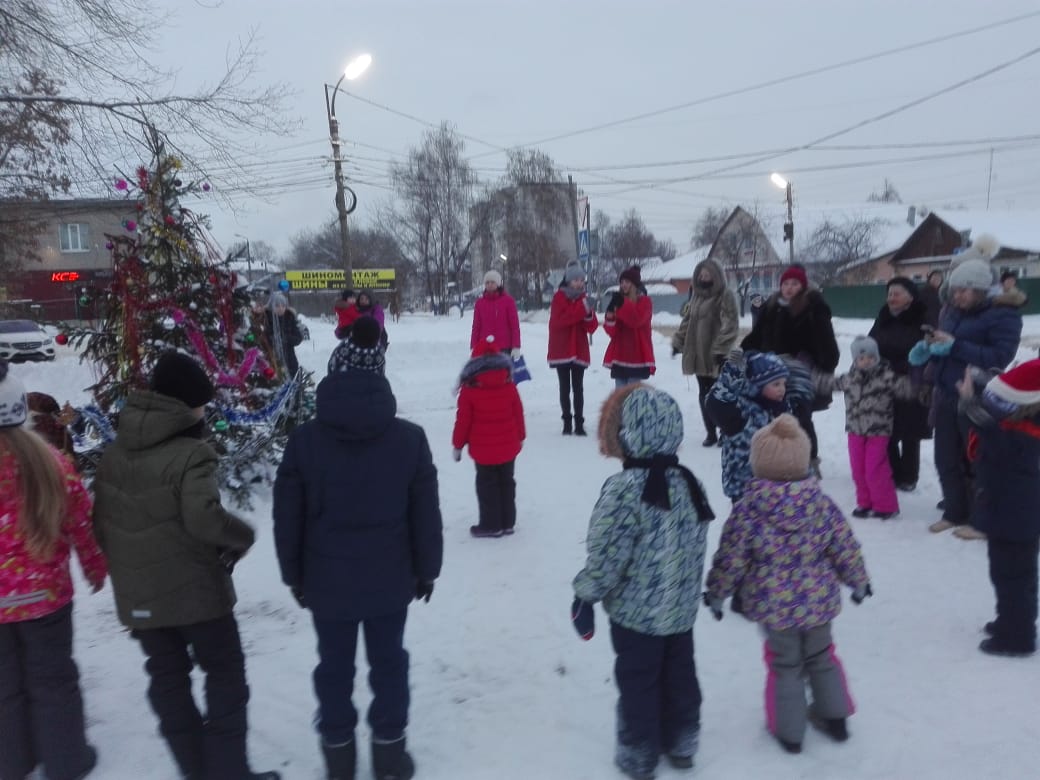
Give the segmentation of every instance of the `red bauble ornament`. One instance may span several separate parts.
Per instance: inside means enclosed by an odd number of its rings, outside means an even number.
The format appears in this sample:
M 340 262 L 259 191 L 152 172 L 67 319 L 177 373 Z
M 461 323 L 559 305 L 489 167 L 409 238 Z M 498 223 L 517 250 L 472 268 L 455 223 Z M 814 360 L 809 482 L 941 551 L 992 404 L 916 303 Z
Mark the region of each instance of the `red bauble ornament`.
M 165 224 L 169 226 L 173 226 L 176 222 L 173 216 L 169 215 L 167 215 L 164 219 Z
M 271 367 L 269 366 L 263 369 L 263 376 L 268 379 L 274 378 L 277 372 Z
M 63 346 L 67 344 L 69 340 L 67 335 L 64 333 L 58 333 L 54 338 L 56 343 Z

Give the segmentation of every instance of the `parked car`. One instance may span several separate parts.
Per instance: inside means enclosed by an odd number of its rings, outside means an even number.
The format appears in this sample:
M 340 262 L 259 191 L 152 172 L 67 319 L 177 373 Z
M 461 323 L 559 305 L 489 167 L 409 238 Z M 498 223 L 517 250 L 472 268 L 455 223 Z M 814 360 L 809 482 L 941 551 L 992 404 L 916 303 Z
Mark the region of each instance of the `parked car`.
M 29 320 L 0 320 L 0 358 L 13 362 L 27 361 L 54 360 L 56 355 L 53 339 L 45 333 L 40 326 Z

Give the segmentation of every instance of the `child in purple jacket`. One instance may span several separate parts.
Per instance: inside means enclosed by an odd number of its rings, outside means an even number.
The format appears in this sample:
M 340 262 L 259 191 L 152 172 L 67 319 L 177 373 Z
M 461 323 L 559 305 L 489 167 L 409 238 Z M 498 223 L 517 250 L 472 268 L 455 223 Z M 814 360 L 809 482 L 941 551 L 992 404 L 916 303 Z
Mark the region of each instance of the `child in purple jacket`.
M 768 728 L 787 752 L 800 753 L 807 720 L 837 742 L 847 740 L 846 718 L 855 711 L 843 670 L 831 639 L 831 623 L 841 610 L 840 582 L 853 588 L 852 599 L 858 604 L 872 594 L 860 548 L 843 514 L 810 474 L 810 440 L 793 416 L 785 413 L 755 433 L 751 442 L 750 462 L 754 476 L 726 522 L 706 585 L 704 599 L 717 620 L 722 620 L 722 603 L 739 588 L 745 616 L 761 625 L 765 635 L 765 658 L 769 668 L 765 696 Z M 807 707 L 805 694 L 805 677 L 812 689 L 813 703 Z

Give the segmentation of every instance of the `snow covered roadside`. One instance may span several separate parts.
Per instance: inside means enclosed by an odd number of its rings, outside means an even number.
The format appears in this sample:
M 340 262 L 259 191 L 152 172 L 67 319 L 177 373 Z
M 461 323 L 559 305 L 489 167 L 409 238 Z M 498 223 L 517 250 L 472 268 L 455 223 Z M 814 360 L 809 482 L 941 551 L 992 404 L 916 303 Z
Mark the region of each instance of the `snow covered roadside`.
M 533 381 L 521 385 L 529 437 L 517 462 L 518 534 L 495 540 L 471 540 L 466 529 L 477 520 L 472 461 L 452 462 L 450 440 L 454 414 L 452 387 L 468 352 L 469 313 L 461 319 L 413 316 L 391 325 L 387 369 L 402 415 L 425 426 L 439 470 L 446 545 L 444 571 L 430 603 L 412 606 L 408 627 L 413 697 L 409 743 L 418 765 L 417 777 L 438 780 L 466 778 L 591 780 L 619 776 L 612 766 L 615 691 L 607 620 L 597 607 L 597 637 L 583 644 L 569 625 L 570 580 L 582 564 L 588 517 L 603 479 L 621 466 L 598 455 L 595 438 L 561 437 L 555 375 L 545 367 L 546 317 L 526 316 L 520 328 Z M 757 778 L 1023 778 L 1036 776 L 1039 737 L 1035 692 L 1040 690 L 1040 661 L 987 658 L 976 650 L 982 624 L 994 616 L 984 544 L 926 532 L 940 491 L 926 442 L 918 491 L 900 495 L 902 516 L 896 521 L 853 520 L 877 594 L 860 607 L 847 604 L 833 632 L 860 712 L 850 720 L 851 741 L 840 746 L 810 732 L 801 756 L 782 754 L 763 728 L 761 643 L 754 626 L 729 612 L 721 624 L 702 611 L 695 631 L 699 674 L 704 695 L 701 749 L 692 775 L 660 766 L 658 776 Z M 279 768 L 287 780 L 325 777 L 312 721 L 315 706 L 310 676 L 316 658 L 311 623 L 280 583 L 272 545 L 269 489 L 259 491 L 250 521 L 258 527 L 258 544 L 236 569 L 237 613 L 246 648 L 251 691 L 251 749 L 256 769 Z M 98 779 L 176 778 L 147 702 L 142 653 L 117 622 L 109 587 L 93 598 L 79 580 L 76 604 L 76 648 L 88 712 L 90 739 L 100 748 Z M 687 438 L 679 457 L 703 480 L 718 516 L 708 539 L 713 552 L 729 504 L 721 490 L 718 449 L 703 449 L 695 383 L 684 378 L 663 337 L 654 335 L 660 370 L 650 382 L 676 396 L 684 410 Z M 847 512 L 854 504 L 846 456 L 841 397 L 817 419 L 826 489 Z M 93 376 L 66 347 L 56 362 L 12 367 L 28 388 L 81 404 Z M 321 377 L 334 342 L 331 323 L 310 321 L 312 339 L 297 350 L 302 364 Z M 587 426 L 594 432 L 598 406 L 613 388 L 607 371 L 596 365 L 586 374 Z M 846 368 L 851 338 L 870 329 L 870 321 L 839 319 L 834 322 Z M 360 652 L 355 701 L 362 714 L 368 702 L 364 656 Z M 1026 318 L 1024 343 L 1040 340 L 1040 315 Z M 594 361 L 602 357 L 607 338 L 598 330 L 592 348 Z M 369 777 L 367 752 L 363 750 L 359 777 Z M 1035 357 L 1035 349 L 1022 348 L 1019 359 Z M 364 724 L 357 732 L 363 746 L 368 737 Z M 343 495 L 344 512 L 350 512 L 351 495 Z

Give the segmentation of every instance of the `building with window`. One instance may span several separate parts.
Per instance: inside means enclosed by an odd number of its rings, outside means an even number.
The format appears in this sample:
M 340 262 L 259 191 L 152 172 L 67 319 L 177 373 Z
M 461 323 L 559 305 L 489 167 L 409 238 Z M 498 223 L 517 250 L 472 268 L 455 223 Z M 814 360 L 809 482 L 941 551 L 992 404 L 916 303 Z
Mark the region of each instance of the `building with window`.
M 93 302 L 99 291 L 112 283 L 112 255 L 106 247 L 106 234 L 118 235 L 125 230 L 124 221 L 137 218 L 133 200 L 71 199 L 25 203 L 0 203 L 0 219 L 7 217 L 35 225 L 39 228 L 33 252 L 35 257 L 14 258 L 13 264 L 23 269 L 8 276 L 0 285 L 0 298 L 22 315 L 38 321 L 53 321 L 90 318 L 93 314 Z

